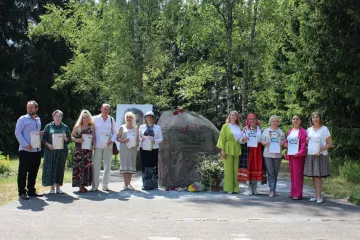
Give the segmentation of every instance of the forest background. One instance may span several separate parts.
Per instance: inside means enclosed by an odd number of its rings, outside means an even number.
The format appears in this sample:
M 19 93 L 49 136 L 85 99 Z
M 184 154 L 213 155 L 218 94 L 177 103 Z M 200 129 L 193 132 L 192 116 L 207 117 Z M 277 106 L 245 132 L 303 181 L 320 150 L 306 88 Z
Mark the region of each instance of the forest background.
M 33 99 L 40 103 L 39 114 L 44 125 L 51 121 L 51 114 L 56 108 L 64 111 L 64 122 L 72 127 L 82 109 L 88 109 L 94 114 L 98 114 L 101 103 L 107 102 L 114 106 L 121 103 L 152 103 L 158 112 L 182 106 L 188 111 L 198 112 L 220 127 L 229 111 L 234 109 L 240 112 L 243 120 L 249 112 L 256 112 L 265 127 L 271 114 L 281 116 L 283 129 L 287 131 L 294 113 L 300 114 L 306 127 L 312 111 L 320 111 L 335 140 L 332 155 L 342 163 L 349 161 L 359 161 L 360 87 L 360 1 L 356 0 L 99 0 L 49 0 L 0 0 L 0 150 L 5 154 L 15 154 L 18 146 L 14 133 L 16 121 L 25 111 L 26 101 Z

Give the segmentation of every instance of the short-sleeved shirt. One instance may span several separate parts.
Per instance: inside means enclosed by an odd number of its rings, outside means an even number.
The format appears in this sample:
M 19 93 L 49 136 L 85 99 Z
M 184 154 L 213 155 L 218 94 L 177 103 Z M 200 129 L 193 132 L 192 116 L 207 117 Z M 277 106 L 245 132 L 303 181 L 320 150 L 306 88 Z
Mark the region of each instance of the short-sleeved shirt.
M 104 120 L 101 116 L 101 114 L 94 116 L 93 118 L 95 129 L 95 148 L 104 148 L 104 146 L 101 146 L 100 139 L 102 133 L 109 134 L 112 141 L 114 142 L 116 141 L 117 133 L 115 124 L 116 124 L 114 119 L 109 115 L 105 121 Z
M 281 142 L 285 142 L 285 139 L 283 131 L 279 128 L 275 129 L 277 130 L 272 130 L 269 126 L 269 128 L 265 129 L 262 134 L 262 141 L 269 141 L 270 136 L 270 132 L 274 132 L 278 133 Z M 273 158 L 281 158 L 282 156 L 282 147 L 280 147 L 280 153 L 270 153 L 269 150 L 269 146 L 265 146 L 264 149 L 263 155 L 264 157 Z
M 326 145 L 326 139 L 331 136 L 329 130 L 326 126 L 322 125 L 320 128 L 315 131 L 313 127 L 308 128 L 307 130 L 307 134 L 309 138 L 316 139 L 320 139 L 320 147 L 322 147 Z M 323 155 L 328 155 L 328 151 L 326 150 L 323 151 L 319 153 Z

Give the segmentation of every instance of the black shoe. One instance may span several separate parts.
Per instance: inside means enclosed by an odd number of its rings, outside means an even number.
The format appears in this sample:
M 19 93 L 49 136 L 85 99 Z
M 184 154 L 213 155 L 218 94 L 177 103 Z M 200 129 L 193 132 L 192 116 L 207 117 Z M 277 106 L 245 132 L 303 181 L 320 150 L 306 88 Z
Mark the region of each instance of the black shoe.
M 29 196 L 25 193 L 19 196 L 19 200 L 29 200 Z
M 28 196 L 33 197 L 43 197 L 43 194 L 39 194 L 35 192 L 33 193 L 28 193 Z

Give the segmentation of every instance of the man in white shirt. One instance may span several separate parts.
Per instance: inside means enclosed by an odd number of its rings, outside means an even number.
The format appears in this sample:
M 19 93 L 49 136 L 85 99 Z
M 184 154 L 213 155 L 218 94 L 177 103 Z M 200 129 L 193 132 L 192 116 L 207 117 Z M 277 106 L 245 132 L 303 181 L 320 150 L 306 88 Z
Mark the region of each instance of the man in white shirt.
M 93 119 L 95 127 L 95 148 L 93 158 L 93 166 L 92 187 L 91 191 L 95 191 L 98 190 L 99 184 L 99 178 L 102 160 L 104 163 L 104 173 L 102 183 L 102 189 L 105 191 L 109 191 L 108 185 L 109 183 L 109 175 L 110 173 L 113 148 L 113 143 L 116 139 L 117 135 L 115 120 L 109 115 L 110 111 L 110 104 L 103 104 L 101 108 L 101 114 L 94 116 Z

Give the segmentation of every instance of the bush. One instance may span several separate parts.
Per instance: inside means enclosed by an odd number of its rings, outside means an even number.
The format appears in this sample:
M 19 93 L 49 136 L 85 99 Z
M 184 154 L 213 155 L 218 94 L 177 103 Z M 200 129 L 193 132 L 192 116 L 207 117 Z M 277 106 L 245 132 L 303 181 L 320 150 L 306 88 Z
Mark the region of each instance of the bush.
M 348 181 L 353 183 L 358 184 L 360 183 L 360 163 L 359 163 L 348 161 L 349 162 L 344 162 L 346 163 L 342 166 L 339 166 L 339 168 L 340 176 Z
M 73 142 L 69 144 L 68 145 L 68 155 L 66 161 L 66 167 L 68 168 L 72 168 L 73 166 L 74 155 L 75 147 L 75 143 Z
M 10 163 L 9 156 L 5 157 L 0 151 L 0 174 L 6 174 L 10 173 Z
M 120 169 L 120 154 L 116 155 L 113 155 L 112 157 L 111 166 L 111 170 L 116 170 Z
M 198 156 L 197 167 L 196 165 L 198 175 L 202 184 L 203 184 L 207 187 L 210 187 L 213 181 L 218 181 L 222 179 L 224 171 L 224 167 L 222 159 L 217 155 L 207 155 L 204 153 L 199 153 Z
M 358 205 L 360 205 L 360 189 L 353 188 L 350 193 L 349 200 L 352 203 Z

